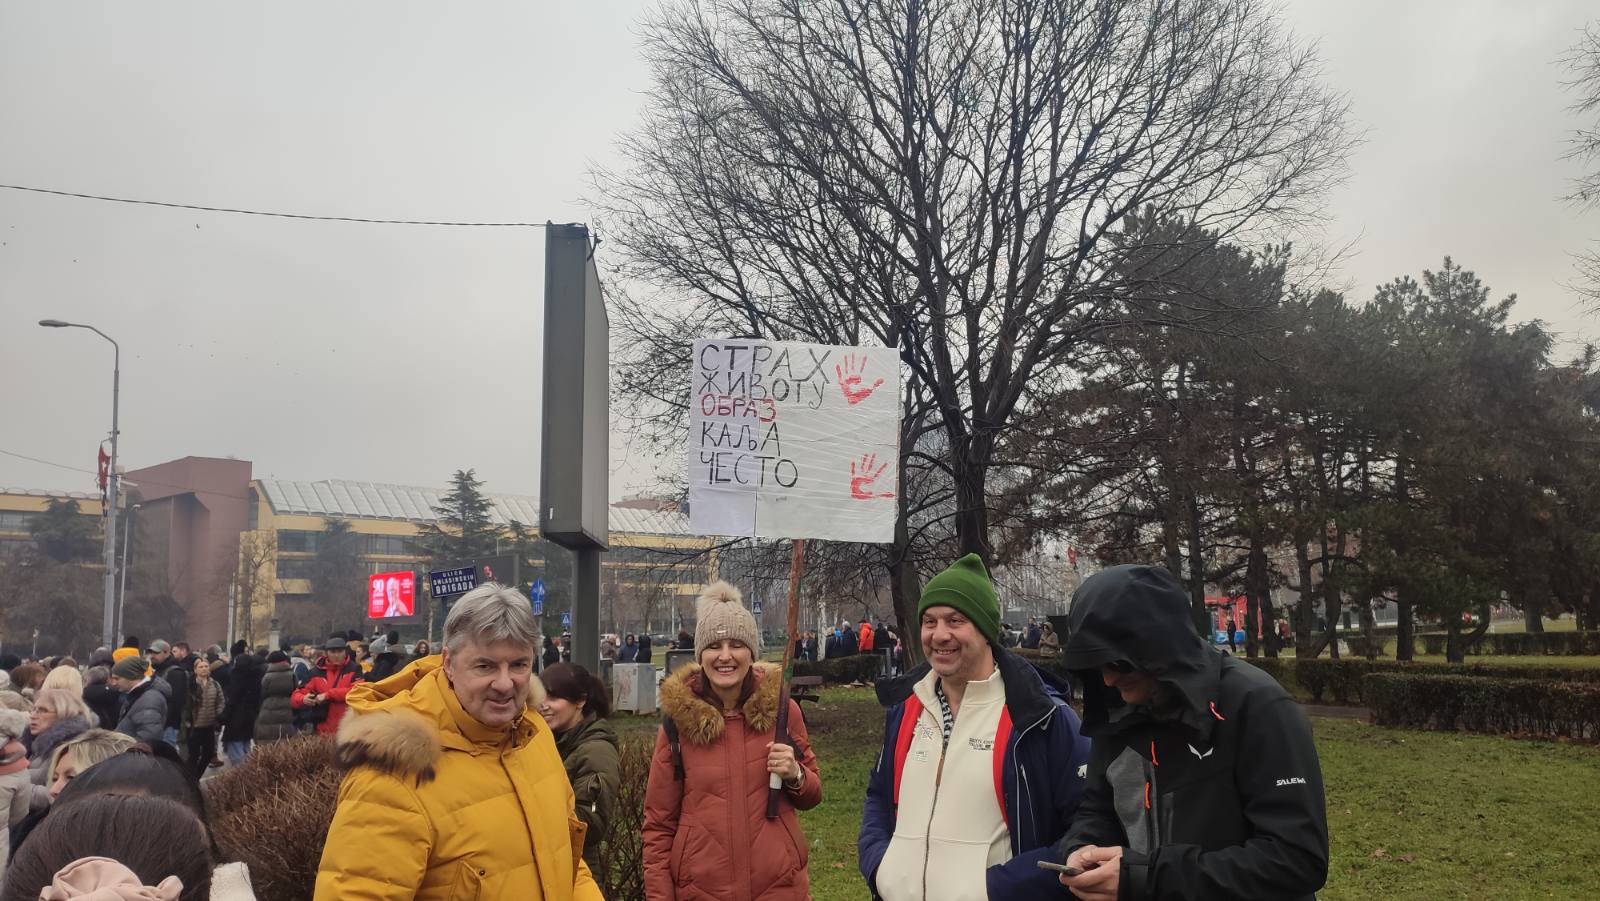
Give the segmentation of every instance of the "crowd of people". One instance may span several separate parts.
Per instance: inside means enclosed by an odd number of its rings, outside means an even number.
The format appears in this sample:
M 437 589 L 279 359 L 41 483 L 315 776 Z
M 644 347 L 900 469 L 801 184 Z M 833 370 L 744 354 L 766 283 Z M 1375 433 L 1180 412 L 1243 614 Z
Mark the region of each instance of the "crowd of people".
M 215 645 L 196 655 L 187 643 L 128 638 L 119 649 L 97 648 L 83 665 L 69 655 L 26 661 L 11 655 L 0 656 L 0 815 L 6 819 L 0 832 L 0 897 L 39 898 L 42 888 L 16 894 L 24 876 L 11 864 L 51 818 L 52 813 L 92 769 L 100 781 L 116 770 L 101 765 L 127 754 L 143 755 L 140 766 L 170 783 L 176 776 L 188 781 L 193 797 L 180 797 L 191 811 L 203 811 L 197 786 L 210 770 L 242 763 L 254 746 L 313 731 L 332 735 L 345 707 L 345 697 L 355 682 L 397 671 L 412 660 L 429 655 L 425 641 L 409 656 L 394 632 L 369 642 L 350 634 L 333 635 L 317 653 L 306 647 L 250 650 L 241 640 L 226 655 Z M 65 892 L 115 868 L 79 866 L 65 882 Z M 236 892 L 248 889 L 248 877 L 237 873 L 224 882 Z M 141 870 L 124 859 L 120 878 Z
M 82 669 L 73 660 L 5 661 L 0 670 L 0 811 L 11 829 L 0 837 L 0 901 L 66 898 L 253 898 L 242 865 L 218 865 L 199 782 L 210 768 L 245 761 L 253 746 L 308 732 L 326 737 L 342 775 L 313 890 L 316 899 L 603 898 L 596 875 L 621 791 L 621 753 L 606 685 L 590 670 L 558 656 L 519 592 L 489 583 L 466 594 L 450 609 L 439 654 L 422 643 L 408 654 L 396 636 L 331 636 L 322 648 L 192 653 L 185 644 L 158 641 L 96 652 Z M 1219 651 L 1192 629 L 1186 591 L 1163 568 L 1117 566 L 1087 578 L 1074 597 L 1064 642 L 1046 622 L 1009 630 L 981 559 L 968 555 L 925 583 L 916 614 L 924 662 L 877 681 L 885 714 L 882 751 L 867 778 L 857 850 L 865 892 L 882 901 L 1001 899 L 1311 898 L 1327 877 L 1327 834 L 1320 769 L 1305 716 L 1273 680 Z M 661 717 L 644 791 L 641 874 L 646 899 L 809 898 L 809 843 L 796 813 L 823 804 L 823 777 L 800 707 L 783 694 L 780 668 L 760 661 L 760 629 L 736 586 L 720 581 L 701 592 L 694 629 L 671 643 L 696 655 L 660 684 Z M 864 620 L 826 635 L 829 656 L 903 646 L 906 637 Z M 1082 719 L 1070 704 L 1074 686 L 1011 647 L 1058 654 L 1082 691 Z M 617 650 L 639 660 L 641 636 L 628 636 Z M 808 657 L 818 637 L 798 636 L 793 654 Z

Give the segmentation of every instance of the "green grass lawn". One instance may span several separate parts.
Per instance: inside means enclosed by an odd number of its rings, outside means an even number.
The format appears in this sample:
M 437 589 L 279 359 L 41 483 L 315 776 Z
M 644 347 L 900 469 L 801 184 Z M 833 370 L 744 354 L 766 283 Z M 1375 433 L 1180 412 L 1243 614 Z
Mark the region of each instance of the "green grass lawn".
M 1547 617 L 1542 618 L 1543 629 L 1547 632 L 1560 632 L 1575 631 L 1577 626 L 1576 619 L 1571 616 L 1567 616 L 1554 619 Z M 1513 621 L 1497 621 L 1492 624 L 1492 631 L 1502 633 L 1518 633 L 1526 631 L 1526 624 L 1520 620 Z
M 1383 729 L 1358 722 L 1316 719 L 1314 724 L 1327 787 L 1332 863 L 1325 899 L 1411 898 L 1424 899 L 1575 899 L 1595 897 L 1600 882 L 1600 833 L 1591 827 L 1600 804 L 1600 748 L 1484 736 Z
M 1558 655 L 1467 655 L 1464 663 L 1513 668 L 1520 666 L 1535 666 L 1581 668 L 1600 668 L 1600 656 Z M 1443 664 L 1447 662 L 1444 655 L 1431 655 L 1419 654 L 1414 658 L 1419 662 Z
M 1333 901 L 1386 898 L 1444 901 L 1448 899 L 1590 899 L 1600 892 L 1600 834 L 1593 822 L 1600 805 L 1600 750 L 1590 746 L 1384 729 L 1353 721 L 1313 719 L 1327 787 L 1332 858 L 1329 883 L 1319 897 Z M 842 901 L 867 897 L 857 869 L 855 842 L 868 775 L 881 743 L 883 716 L 869 689 L 826 688 L 821 706 L 807 705 L 807 718 L 824 782 L 824 804 L 799 816 L 812 847 L 810 871 L 813 895 L 819 901 Z M 651 729 L 651 722 L 640 718 L 625 731 Z

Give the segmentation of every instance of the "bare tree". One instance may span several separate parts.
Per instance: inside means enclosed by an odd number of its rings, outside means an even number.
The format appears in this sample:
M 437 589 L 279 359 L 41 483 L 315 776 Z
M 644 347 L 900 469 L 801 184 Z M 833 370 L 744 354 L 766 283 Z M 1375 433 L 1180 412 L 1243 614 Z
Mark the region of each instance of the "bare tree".
M 231 579 L 234 592 L 233 629 L 236 638 L 242 639 L 252 647 L 256 646 L 258 637 L 265 641 L 268 634 L 269 621 L 273 614 L 277 588 L 275 566 L 277 558 L 277 533 L 273 530 L 259 530 L 240 533 L 236 558 L 228 569 L 231 574 L 218 580 L 225 584 Z
M 1344 101 L 1319 86 L 1315 53 L 1289 36 L 1264 0 L 898 0 L 670 0 L 643 32 L 654 79 L 641 127 L 623 141 L 624 169 L 596 173 L 597 199 L 608 244 L 621 247 L 612 283 L 617 390 L 644 432 L 670 446 L 682 442 L 690 338 L 727 335 L 899 347 L 906 370 L 904 463 L 934 472 L 950 488 L 947 522 L 957 550 L 991 556 L 991 471 L 1007 464 L 1003 438 L 1038 402 L 1063 386 L 1084 343 L 1110 329 L 1165 319 L 1168 309 L 1140 305 L 1141 293 L 1110 260 L 1129 248 L 1111 241 L 1130 213 L 1151 206 L 1219 239 L 1296 221 L 1340 173 L 1351 140 Z M 1190 248 L 1148 247 L 1143 278 L 1159 278 L 1163 254 L 1178 269 Z M 917 517 L 903 508 L 895 564 L 909 568 Z
M 1569 109 L 1582 120 L 1575 132 L 1566 157 L 1580 163 L 1585 169 L 1576 180 L 1569 200 L 1580 207 L 1591 208 L 1600 204 L 1600 21 L 1585 28 L 1581 41 L 1569 51 L 1563 62 L 1573 76 L 1566 86 L 1577 95 Z M 1578 256 L 1579 288 L 1592 304 L 1600 305 L 1600 250 L 1592 249 Z

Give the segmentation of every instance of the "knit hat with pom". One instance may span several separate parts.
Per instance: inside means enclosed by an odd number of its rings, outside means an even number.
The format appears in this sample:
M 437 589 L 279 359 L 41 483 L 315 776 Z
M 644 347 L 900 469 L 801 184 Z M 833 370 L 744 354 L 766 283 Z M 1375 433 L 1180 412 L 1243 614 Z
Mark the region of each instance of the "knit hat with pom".
M 743 642 L 754 654 L 760 651 L 759 634 L 754 616 L 742 605 L 742 593 L 727 581 L 719 581 L 703 589 L 697 601 L 697 620 L 695 632 L 695 648 L 697 656 L 707 648 L 725 639 L 734 639 Z
M 29 725 L 30 719 L 29 715 L 20 711 L 8 709 L 0 709 L 0 747 L 13 740 L 20 739 L 27 730 Z

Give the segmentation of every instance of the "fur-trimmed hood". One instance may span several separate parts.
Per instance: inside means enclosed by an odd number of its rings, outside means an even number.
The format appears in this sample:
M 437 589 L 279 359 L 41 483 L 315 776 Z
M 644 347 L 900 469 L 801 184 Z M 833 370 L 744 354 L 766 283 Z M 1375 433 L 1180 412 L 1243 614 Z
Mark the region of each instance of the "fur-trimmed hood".
M 704 679 L 703 670 L 699 664 L 689 664 L 680 668 L 663 682 L 660 689 L 661 709 L 665 715 L 671 717 L 684 741 L 702 745 L 713 744 L 721 738 L 725 730 L 725 715 L 722 710 L 700 696 L 698 690 Z M 742 707 L 742 712 L 751 729 L 758 733 L 772 730 L 776 725 L 779 696 L 782 688 L 781 668 L 775 664 L 758 662 L 751 667 L 756 679 L 756 687 Z
M 29 757 L 42 769 L 57 746 L 63 742 L 84 732 L 91 728 L 88 721 L 83 716 L 74 716 L 64 719 L 58 720 L 34 737 L 29 745 Z
M 496 730 L 475 721 L 461 706 L 447 678 L 439 656 L 432 656 L 413 662 L 397 674 L 380 682 L 363 682 L 352 688 L 347 698 L 348 710 L 337 728 L 335 760 L 344 771 L 365 765 L 389 774 L 414 777 L 421 783 L 432 779 L 440 756 L 448 749 L 475 755 L 497 751 L 507 738 L 524 745 L 540 730 L 548 730 L 541 717 L 531 711 L 544 701 L 545 691 L 537 676 L 530 676 L 528 705 L 510 730 Z

